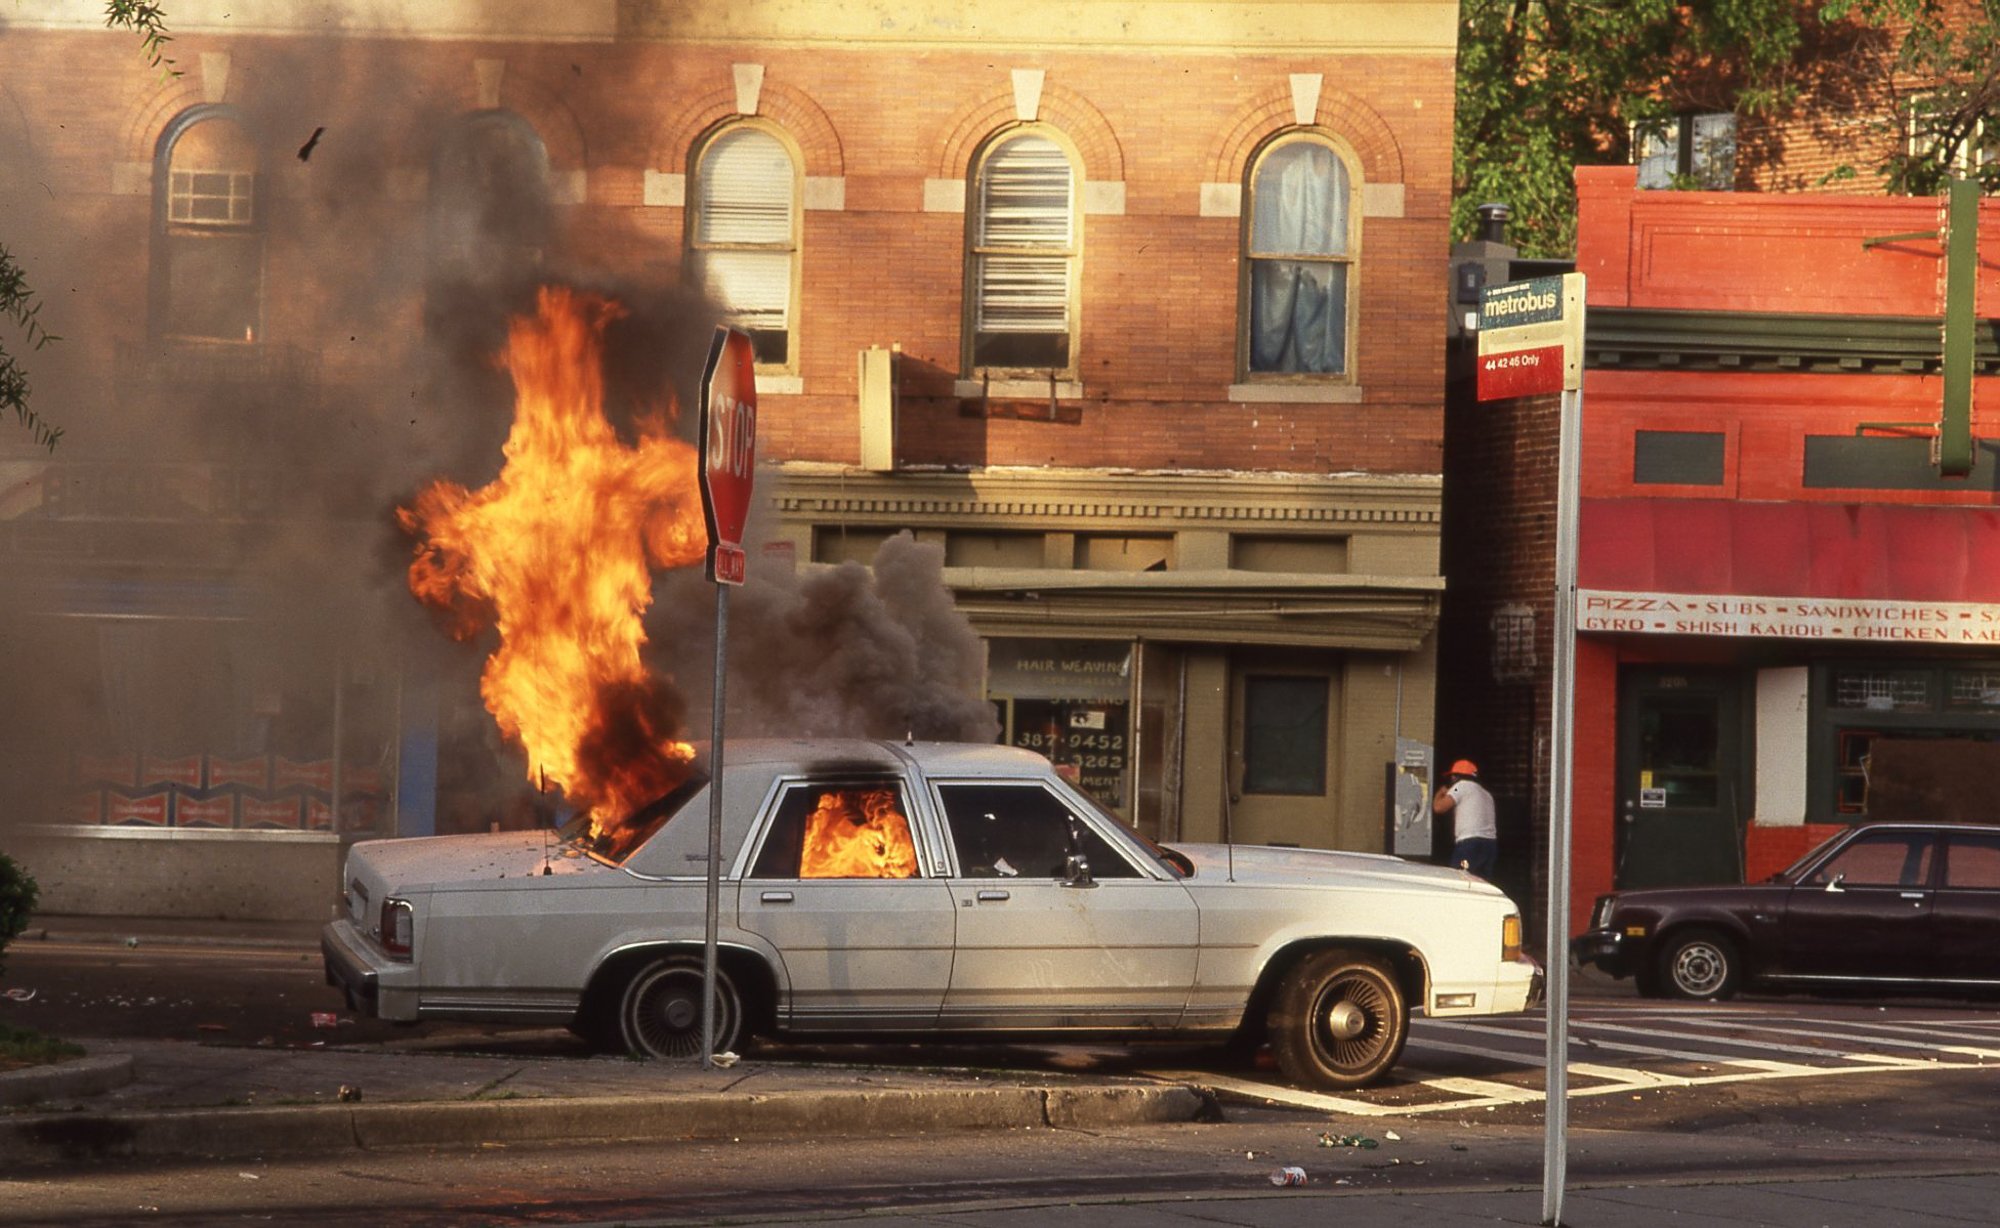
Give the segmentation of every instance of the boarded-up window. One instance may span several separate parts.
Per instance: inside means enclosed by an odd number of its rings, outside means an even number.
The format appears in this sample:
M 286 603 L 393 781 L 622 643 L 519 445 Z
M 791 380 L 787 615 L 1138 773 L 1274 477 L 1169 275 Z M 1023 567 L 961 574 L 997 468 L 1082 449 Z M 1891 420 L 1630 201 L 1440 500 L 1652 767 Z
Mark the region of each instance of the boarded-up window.
M 1257 572 L 1297 574 L 1334 574 L 1348 570 L 1348 542 L 1345 537 L 1302 535 L 1233 535 L 1230 542 L 1231 566 L 1237 569 Z
M 1045 536 L 1038 533 L 977 532 L 950 532 L 946 539 L 946 565 L 956 567 L 1038 568 L 1045 565 Z
M 851 561 L 870 565 L 881 545 L 899 530 L 871 527 L 820 526 L 813 530 L 813 562 L 834 564 Z
M 1076 558 L 1078 568 L 1088 570 L 1121 571 L 1131 572 L 1168 570 L 1173 566 L 1174 540 L 1170 535 L 1112 535 L 1092 534 L 1078 536 Z

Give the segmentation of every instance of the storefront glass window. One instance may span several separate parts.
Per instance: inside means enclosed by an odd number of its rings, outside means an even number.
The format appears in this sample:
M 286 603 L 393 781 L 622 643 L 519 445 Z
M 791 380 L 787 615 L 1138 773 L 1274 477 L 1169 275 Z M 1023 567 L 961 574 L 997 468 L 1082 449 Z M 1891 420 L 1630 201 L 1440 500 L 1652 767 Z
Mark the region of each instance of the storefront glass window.
M 1097 802 L 1130 822 L 1132 645 L 1127 641 L 995 640 L 989 643 L 988 696 L 1002 713 L 1005 742 L 1047 755 L 1062 775 L 1090 794 Z

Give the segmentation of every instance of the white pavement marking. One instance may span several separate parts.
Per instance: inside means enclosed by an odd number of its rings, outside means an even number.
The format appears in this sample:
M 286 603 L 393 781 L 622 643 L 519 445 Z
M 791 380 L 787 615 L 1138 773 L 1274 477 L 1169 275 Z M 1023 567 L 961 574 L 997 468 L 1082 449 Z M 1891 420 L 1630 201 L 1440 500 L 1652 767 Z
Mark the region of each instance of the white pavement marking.
M 1599 1049 L 1715 1065 L 1742 1065 L 1768 1070 L 1768 1064 L 1748 1059 L 1709 1052 L 1698 1052 L 1608 1040 L 1591 1040 L 1578 1037 L 1572 1033 L 1572 1048 L 1580 1045 L 1588 1049 Z M 1655 1034 L 1647 1030 L 1600 1024 L 1586 1024 L 1573 1020 L 1573 1028 L 1587 1026 L 1594 1028 L 1636 1033 L 1643 1036 Z M 1439 1025 L 1477 1032 L 1482 1029 L 1468 1025 Z
M 1987 1031 L 1965 1030 L 1921 1024 L 1902 1025 L 1861 1020 L 1830 1020 L 1801 1018 L 1794 1022 L 1836 1026 L 1849 1026 L 1902 1035 L 2000 1042 L 2000 1036 Z
M 1571 1099 L 1776 1079 L 1827 1078 L 1912 1070 L 1991 1070 L 1983 1059 L 2000 1057 L 2000 1050 L 1825 1029 L 1846 1026 L 1921 1037 L 1988 1039 L 1980 1033 L 1958 1033 L 1912 1025 L 1812 1019 L 1790 1020 L 1755 1012 L 1714 1012 L 1704 1019 L 1692 1010 L 1664 1013 L 1660 1018 L 1710 1030 L 1741 1025 L 1752 1031 L 1779 1031 L 1786 1035 L 1812 1036 L 1982 1059 L 1973 1061 L 1905 1057 L 1811 1047 L 1737 1036 L 1717 1036 L 1578 1019 L 1572 1025 L 1598 1032 L 1722 1042 L 1734 1047 L 1809 1055 L 1834 1064 L 1822 1065 L 1677 1049 L 1605 1039 L 1573 1037 L 1572 1045 L 1736 1069 L 1688 1076 L 1571 1061 L 1569 1072 L 1604 1083 L 1568 1089 Z M 1405 1072 L 1419 1077 L 1410 1085 L 1455 1095 L 1459 1098 L 1416 1104 L 1384 1104 L 1200 1072 L 1149 1072 L 1153 1077 L 1200 1084 L 1222 1093 L 1294 1107 L 1364 1118 L 1412 1116 L 1539 1103 L 1545 1098 L 1540 1089 L 1481 1079 L 1436 1074 L 1406 1065 Z M 1476 1024 L 1425 1019 L 1412 1030 L 1411 1049 L 1483 1057 L 1536 1068 L 1547 1064 L 1542 1053 L 1510 1051 L 1505 1042 L 1540 1039 L 1511 1021 Z M 1470 1033 L 1493 1044 L 1458 1043 L 1438 1038 L 1436 1032 Z M 1715 1017 L 1724 1014 L 1762 1018 L 1769 1023 L 1746 1025 Z
M 1455 1093 L 1484 1102 L 1493 1101 L 1512 1103 L 1541 1102 L 1544 1098 L 1543 1092 L 1536 1089 L 1489 1081 L 1462 1077 L 1435 1077 L 1424 1080 L 1423 1085 L 1447 1092 Z
M 1266 1084 L 1203 1072 L 1175 1071 L 1141 1072 L 1156 1079 L 1198 1084 L 1217 1091 L 1298 1107 L 1359 1116 L 1387 1116 L 1405 1111 L 1397 1108 L 1290 1088 L 1275 1084 Z
M 1690 1040 L 1717 1042 L 1742 1048 L 1799 1054 L 1832 1060 L 1853 1061 L 1895 1065 L 1924 1064 L 1913 1059 L 1866 1053 L 1834 1051 L 1821 1047 L 1786 1044 L 1782 1042 L 1729 1036 L 1706 1036 L 1702 1034 L 1655 1029 L 1642 1029 L 1624 1025 L 1592 1023 L 1579 1026 L 1595 1031 L 1605 1031 Z M 1786 1035 L 1824 1035 L 1831 1038 L 1852 1041 L 1858 1038 L 1830 1033 L 1813 1033 L 1787 1027 L 1782 1029 Z M 1692 1019 L 1685 1021 L 1691 1025 L 1717 1028 L 1737 1025 Z M 1734 1062 L 1741 1059 L 1718 1057 L 1708 1057 L 1700 1060 Z M 1915 1047 L 1893 1042 L 1888 1042 L 1903 1047 Z
M 1857 1034 L 1853 1032 L 1798 1027 L 1795 1020 L 1769 1027 L 1788 1036 L 1814 1037 L 1902 1049 L 1918 1049 L 1957 1053 L 1967 1056 L 1984 1056 L 2000 1058 L 2000 1051 L 1905 1040 L 1885 1036 Z M 1928 1060 L 1865 1052 L 1838 1051 L 1815 1047 L 1786 1045 L 1775 1042 L 1753 1041 L 1730 1037 L 1727 1042 L 1785 1052 L 1802 1052 L 1853 1061 L 1915 1065 L 1929 1064 Z M 1687 1020 L 1691 1026 L 1709 1028 L 1742 1026 L 1723 1022 L 1704 1020 Z

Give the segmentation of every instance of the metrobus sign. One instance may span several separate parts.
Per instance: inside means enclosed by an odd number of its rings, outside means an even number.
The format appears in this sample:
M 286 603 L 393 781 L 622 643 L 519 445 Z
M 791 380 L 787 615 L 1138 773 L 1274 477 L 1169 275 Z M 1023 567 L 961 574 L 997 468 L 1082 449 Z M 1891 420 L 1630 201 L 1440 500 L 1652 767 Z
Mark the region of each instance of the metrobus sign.
M 1573 273 L 1489 287 L 1482 292 L 1478 321 L 1477 397 L 1481 401 L 1579 389 L 1581 385 L 1583 275 Z

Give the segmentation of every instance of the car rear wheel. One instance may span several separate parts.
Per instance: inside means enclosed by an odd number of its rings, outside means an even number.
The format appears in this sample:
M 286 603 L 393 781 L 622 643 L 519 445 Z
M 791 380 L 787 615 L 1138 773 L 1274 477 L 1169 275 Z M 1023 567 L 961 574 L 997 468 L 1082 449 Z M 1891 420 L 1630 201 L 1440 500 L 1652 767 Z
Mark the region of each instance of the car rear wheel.
M 1397 1062 L 1408 1035 L 1408 1008 L 1394 975 L 1378 960 L 1344 951 L 1323 951 L 1305 958 L 1285 976 L 1272 1003 L 1268 1033 L 1280 1070 L 1293 1082 L 1330 1090 L 1352 1089 L 1375 1082 Z
M 702 1057 L 703 961 L 681 955 L 658 959 L 644 966 L 625 987 L 618 1014 L 620 1038 L 634 1057 L 683 1060 Z M 743 1019 L 742 1000 L 725 970 L 717 968 L 713 1051 L 720 1053 L 735 1048 Z
M 1706 930 L 1693 930 L 1671 935 L 1662 947 L 1657 968 L 1657 984 L 1665 997 L 1692 1000 L 1714 1000 L 1733 996 L 1740 979 L 1739 956 L 1733 943 L 1720 934 Z

